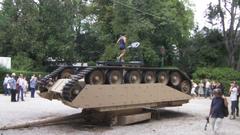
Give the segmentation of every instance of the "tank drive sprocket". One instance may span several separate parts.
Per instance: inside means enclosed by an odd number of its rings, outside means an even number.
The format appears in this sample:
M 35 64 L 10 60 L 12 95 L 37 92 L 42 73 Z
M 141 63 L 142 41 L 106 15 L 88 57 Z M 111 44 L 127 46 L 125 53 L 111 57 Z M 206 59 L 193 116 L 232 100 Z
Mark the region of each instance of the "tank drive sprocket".
M 65 66 L 61 66 L 55 70 L 41 79 L 39 84 L 39 88 L 40 92 L 48 91 L 47 86 L 50 85 L 50 82 L 56 80 L 54 79 L 59 79 L 55 77 L 59 77 L 58 76 L 65 68 Z
M 87 74 L 93 70 L 94 69 L 90 67 L 86 67 L 88 68 L 83 69 L 76 75 L 64 85 L 62 95 L 63 98 L 68 101 L 72 101 L 81 91 L 84 87 L 85 86 L 81 86 L 78 82 L 79 80 L 84 78 Z

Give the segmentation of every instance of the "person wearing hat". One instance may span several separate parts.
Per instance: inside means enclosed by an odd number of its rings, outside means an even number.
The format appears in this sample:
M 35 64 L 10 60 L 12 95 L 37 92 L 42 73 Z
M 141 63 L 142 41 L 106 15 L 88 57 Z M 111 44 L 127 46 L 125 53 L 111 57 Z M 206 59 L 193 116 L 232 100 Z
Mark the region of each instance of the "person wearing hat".
M 14 73 L 12 73 L 11 77 L 8 81 L 8 83 L 10 87 L 11 95 L 11 102 L 16 102 L 16 82 L 15 78 L 16 74 Z
M 220 128 L 221 130 L 221 125 L 224 117 L 226 117 L 224 113 L 225 108 L 228 107 L 228 103 L 226 98 L 223 95 L 221 90 L 219 89 L 214 89 L 213 91 L 213 95 L 214 95 L 212 100 L 210 109 L 209 116 L 208 115 L 207 119 L 211 118 L 210 120 L 212 128 L 213 133 L 214 135 L 218 135 L 219 133 Z

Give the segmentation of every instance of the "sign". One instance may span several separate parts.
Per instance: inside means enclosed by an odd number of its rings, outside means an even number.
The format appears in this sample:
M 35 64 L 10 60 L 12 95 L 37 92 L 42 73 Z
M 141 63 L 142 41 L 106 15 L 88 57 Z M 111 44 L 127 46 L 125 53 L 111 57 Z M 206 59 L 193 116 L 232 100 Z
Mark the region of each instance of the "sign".
M 4 67 L 8 69 L 11 69 L 11 57 L 0 57 L 0 66 Z

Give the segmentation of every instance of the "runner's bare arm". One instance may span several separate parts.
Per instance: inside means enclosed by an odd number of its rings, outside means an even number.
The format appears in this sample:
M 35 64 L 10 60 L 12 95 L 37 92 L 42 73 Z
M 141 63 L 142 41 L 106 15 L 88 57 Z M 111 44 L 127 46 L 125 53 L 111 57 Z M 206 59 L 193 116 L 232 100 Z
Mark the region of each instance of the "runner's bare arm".
M 121 38 L 122 37 L 118 38 L 118 39 L 116 43 L 117 44 L 118 44 Z

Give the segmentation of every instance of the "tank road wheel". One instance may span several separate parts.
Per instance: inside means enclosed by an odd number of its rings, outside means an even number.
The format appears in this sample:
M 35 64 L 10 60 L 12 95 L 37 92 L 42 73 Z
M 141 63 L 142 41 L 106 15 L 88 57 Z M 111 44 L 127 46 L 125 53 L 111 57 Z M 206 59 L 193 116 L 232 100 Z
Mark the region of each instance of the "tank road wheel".
M 159 83 L 166 84 L 164 85 L 168 84 L 169 80 L 169 76 L 168 72 L 167 72 L 162 71 L 158 73 L 157 76 L 157 82 Z
M 174 86 L 178 86 L 181 82 L 182 81 L 181 76 L 178 72 L 172 72 L 170 76 L 170 80 L 172 85 Z
M 143 73 L 143 82 L 146 83 L 155 83 L 156 81 L 155 73 L 152 71 L 147 71 Z
M 140 75 L 139 71 L 128 71 L 126 75 L 126 79 L 125 77 L 127 83 L 129 83 L 136 84 L 141 83 L 141 73 Z
M 104 84 L 105 82 L 105 77 L 103 72 L 99 70 L 93 70 L 95 71 L 91 72 L 88 78 L 89 80 L 88 79 L 89 84 L 95 84 L 93 85 Z
M 121 71 L 117 70 L 113 70 L 109 71 L 107 75 L 108 83 L 111 84 L 121 84 L 122 83 L 123 75 Z
M 61 78 L 71 78 L 71 74 L 72 76 L 74 73 L 73 69 L 67 68 L 66 70 L 65 68 L 61 74 Z
M 181 92 L 185 93 L 186 94 L 190 94 L 191 90 L 191 83 L 190 82 L 185 80 L 186 81 L 181 82 L 180 87 Z

